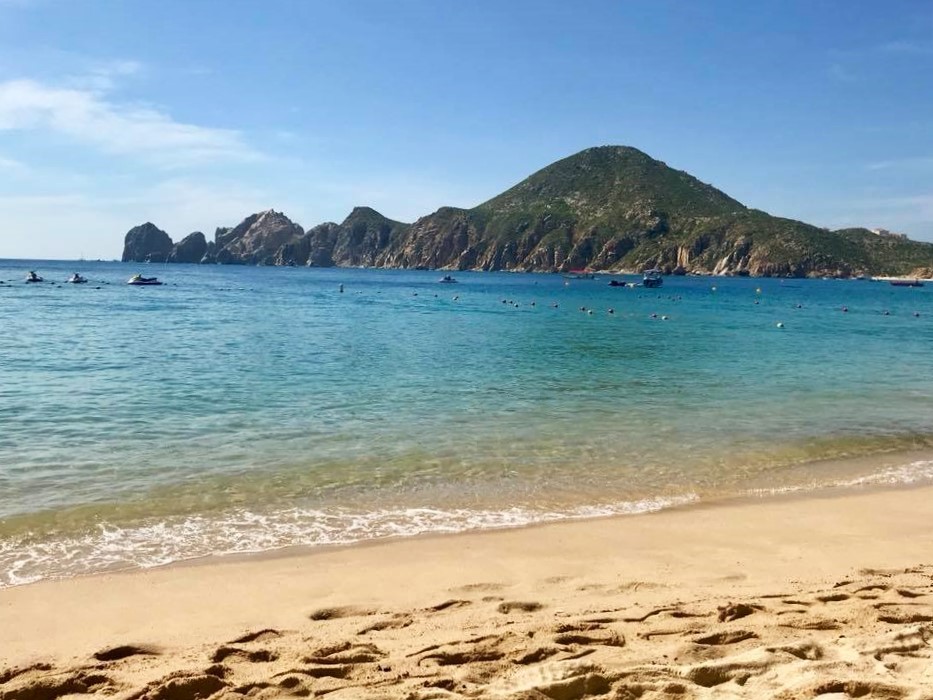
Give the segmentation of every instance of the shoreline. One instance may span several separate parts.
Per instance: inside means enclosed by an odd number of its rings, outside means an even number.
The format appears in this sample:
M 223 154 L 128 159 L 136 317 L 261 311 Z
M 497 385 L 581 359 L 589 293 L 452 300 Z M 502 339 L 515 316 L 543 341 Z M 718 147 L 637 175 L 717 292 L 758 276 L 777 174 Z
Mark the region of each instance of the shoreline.
M 819 639 L 821 659 L 787 661 L 816 667 L 833 656 L 835 673 L 874 674 L 871 657 L 849 659 L 832 645 L 858 643 L 883 633 L 921 635 L 910 654 L 923 656 L 928 669 L 933 571 L 933 518 L 929 517 L 933 486 L 868 490 L 827 497 L 810 494 L 750 503 L 702 504 L 639 515 L 537 525 L 518 529 L 411 538 L 297 553 L 273 553 L 44 582 L 0 590 L 0 629 L 4 630 L 0 670 L 47 663 L 51 669 L 18 673 L 0 691 L 78 669 L 105 669 L 108 695 L 164 682 L 169 673 L 202 673 L 223 646 L 234 647 L 238 661 L 255 652 L 253 642 L 230 642 L 266 629 L 277 659 L 294 667 L 313 645 L 372 643 L 392 668 L 402 668 L 412 649 L 465 643 L 463 638 L 494 636 L 510 626 L 526 628 L 530 645 L 559 622 L 596 625 L 629 641 L 618 649 L 580 631 L 579 641 L 556 646 L 551 662 L 572 678 L 580 663 L 560 656 L 588 649 L 603 681 L 619 684 L 619 669 L 642 664 L 653 640 L 680 641 L 667 655 L 692 647 L 701 633 L 720 634 L 738 626 L 751 637 L 715 649 L 721 655 L 772 653 L 759 647 L 778 633 L 797 643 Z M 357 692 L 333 697 L 370 697 L 376 686 L 370 661 L 346 662 L 345 678 L 314 676 L 309 693 L 343 683 Z M 747 686 L 727 678 L 733 691 L 773 692 L 788 669 L 774 659 L 774 679 L 760 666 L 745 668 Z M 224 688 L 240 673 L 253 674 L 280 667 L 271 661 L 225 665 Z M 742 601 L 755 613 L 739 625 L 717 620 L 715 610 Z M 493 673 L 481 658 L 453 665 L 489 671 L 489 688 L 514 676 L 516 661 Z M 155 652 L 100 664 L 92 655 L 123 645 Z M 904 660 L 900 671 L 884 670 L 907 688 L 924 674 Z M 674 676 L 720 658 L 701 654 Z M 631 621 L 656 609 L 681 609 L 683 617 L 657 613 L 639 622 Z M 814 627 L 783 627 L 784 620 L 813 618 Z M 412 669 L 392 682 L 399 692 L 410 685 Z M 889 623 L 865 617 L 866 610 L 878 612 L 883 603 Z M 443 680 L 452 668 L 427 664 Z
M 438 537 L 456 537 L 534 528 L 700 508 L 716 508 L 744 505 L 765 504 L 774 500 L 840 498 L 866 492 L 933 487 L 933 450 L 926 447 L 906 450 L 884 450 L 858 455 L 832 457 L 784 465 L 784 471 L 807 472 L 819 469 L 826 483 L 794 483 L 786 486 L 755 488 L 753 481 L 743 491 L 711 495 L 686 492 L 677 496 L 661 496 L 645 498 L 639 501 L 621 501 L 536 513 L 531 510 L 496 523 L 494 517 L 479 525 L 449 523 L 462 529 L 437 528 L 400 534 L 384 534 L 347 541 L 304 542 L 288 543 L 259 549 L 192 554 L 157 563 L 107 567 L 86 571 L 47 574 L 40 579 L 17 581 L 0 586 L 0 591 L 49 582 L 108 575 L 120 575 L 180 566 L 199 566 L 258 558 L 299 557 L 312 554 Z M 408 507 L 413 512 L 432 507 L 421 505 Z M 435 512 L 442 515 L 446 512 L 442 509 Z

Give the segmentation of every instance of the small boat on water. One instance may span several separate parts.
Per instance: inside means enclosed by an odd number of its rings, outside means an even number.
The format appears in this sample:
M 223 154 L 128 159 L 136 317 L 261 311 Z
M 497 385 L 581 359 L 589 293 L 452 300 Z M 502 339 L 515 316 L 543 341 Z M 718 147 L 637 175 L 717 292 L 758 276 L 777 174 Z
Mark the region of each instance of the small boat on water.
M 135 274 L 128 280 L 127 284 L 137 286 L 152 286 L 160 285 L 164 284 L 155 277 L 144 277 L 139 274 Z
M 35 271 L 29 271 L 25 279 L 25 283 L 40 283 L 44 281 L 42 277 L 38 276 Z
M 449 284 L 454 283 L 458 283 L 458 280 L 450 275 L 446 275 L 439 280 L 437 280 L 441 283 Z
M 613 279 L 608 284 L 608 286 L 613 287 L 625 287 L 629 285 L 624 281 L 617 280 Z
M 78 273 L 74 273 L 65 283 L 79 284 L 83 284 L 89 282 L 86 278 L 82 276 Z
M 644 272 L 643 281 L 643 286 L 647 288 L 654 288 L 662 286 L 663 282 L 663 279 L 661 271 L 657 269 L 650 269 Z
M 900 279 L 902 280 L 890 280 L 890 284 L 893 286 L 906 287 L 923 287 L 924 283 L 916 279 L 912 280 Z

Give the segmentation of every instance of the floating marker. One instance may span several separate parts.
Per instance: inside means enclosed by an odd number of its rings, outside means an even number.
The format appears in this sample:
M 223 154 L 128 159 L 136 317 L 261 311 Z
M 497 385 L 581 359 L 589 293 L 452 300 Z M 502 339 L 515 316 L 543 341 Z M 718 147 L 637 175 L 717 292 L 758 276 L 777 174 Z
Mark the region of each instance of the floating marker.
M 777 328 L 784 328 L 784 326 L 783 322 L 777 322 L 776 325 Z

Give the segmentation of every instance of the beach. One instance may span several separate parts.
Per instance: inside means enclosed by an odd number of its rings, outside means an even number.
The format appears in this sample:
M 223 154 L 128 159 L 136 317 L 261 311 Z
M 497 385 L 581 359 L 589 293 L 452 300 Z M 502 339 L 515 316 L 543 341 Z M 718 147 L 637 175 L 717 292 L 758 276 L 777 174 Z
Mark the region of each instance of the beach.
M 552 524 L 503 531 L 401 539 L 333 549 L 296 550 L 39 583 L 0 590 L 0 700 L 30 700 L 75 695 L 186 700 L 200 697 L 461 698 L 567 698 L 842 697 L 933 698 L 933 520 L 930 516 L 933 487 L 917 487 L 706 504 L 639 515 Z

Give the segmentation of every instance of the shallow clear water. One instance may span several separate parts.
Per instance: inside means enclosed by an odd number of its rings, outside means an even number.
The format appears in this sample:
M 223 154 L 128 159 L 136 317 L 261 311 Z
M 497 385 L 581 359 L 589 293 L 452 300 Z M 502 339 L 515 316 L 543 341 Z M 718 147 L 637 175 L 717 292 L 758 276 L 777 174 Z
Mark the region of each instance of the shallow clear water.
M 188 557 L 307 544 L 344 543 L 385 536 L 508 526 L 550 519 L 643 511 L 701 499 L 817 488 L 838 484 L 929 481 L 933 468 L 926 460 L 878 464 L 826 459 L 927 449 L 933 441 L 933 287 L 903 288 L 867 281 L 667 278 L 661 290 L 610 288 L 606 278 L 567 281 L 558 275 L 457 272 L 458 285 L 438 284 L 438 272 L 0 261 L 0 500 L 0 586 L 96 570 L 159 564 Z M 161 277 L 166 286 L 137 288 L 123 284 L 134 271 Z M 61 284 L 76 269 L 92 280 L 88 285 Z M 29 268 L 47 279 L 40 285 L 22 283 Z

